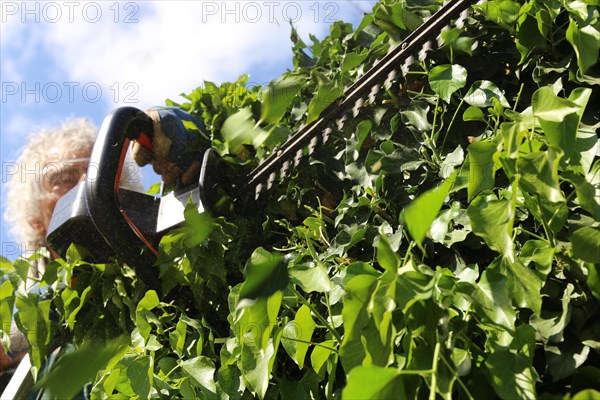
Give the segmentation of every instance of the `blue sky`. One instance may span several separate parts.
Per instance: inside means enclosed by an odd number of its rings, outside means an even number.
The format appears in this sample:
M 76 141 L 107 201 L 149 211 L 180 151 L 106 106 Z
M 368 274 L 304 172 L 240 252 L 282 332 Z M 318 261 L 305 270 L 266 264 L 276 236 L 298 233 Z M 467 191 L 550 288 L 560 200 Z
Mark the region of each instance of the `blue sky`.
M 116 107 L 127 105 L 143 109 L 163 104 L 165 99 L 184 100 L 178 95 L 202 85 L 205 80 L 215 82 L 233 81 L 243 74 L 250 74 L 250 84 L 266 84 L 291 67 L 290 18 L 306 41 L 309 33 L 321 38 L 326 35 L 332 22 L 339 19 L 356 24 L 376 4 L 374 0 L 327 1 L 323 0 L 195 1 L 10 1 L 0 0 L 0 153 L 3 183 L 11 177 L 12 164 L 16 159 L 27 135 L 42 128 L 55 126 L 68 117 L 89 117 L 98 127 L 109 112 Z M 2 220 L 0 235 L 3 256 L 13 259 L 19 254 L 19 245 Z M 0 205 L 3 216 L 5 207 L 5 193 L 3 189 Z M 154 179 L 145 171 L 146 181 Z

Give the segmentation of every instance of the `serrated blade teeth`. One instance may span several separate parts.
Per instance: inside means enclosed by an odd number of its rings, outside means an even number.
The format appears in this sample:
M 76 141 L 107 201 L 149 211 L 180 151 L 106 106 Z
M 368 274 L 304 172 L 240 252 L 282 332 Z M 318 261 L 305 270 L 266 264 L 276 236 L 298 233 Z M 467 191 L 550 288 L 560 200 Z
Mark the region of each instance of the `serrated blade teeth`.
M 384 86 L 386 90 L 389 90 L 392 86 L 397 76 L 397 72 L 396 70 L 392 70 L 388 75 L 384 83 Z
M 451 29 L 450 25 L 445 25 L 440 32 L 440 34 L 437 38 L 437 43 L 438 47 L 444 46 L 445 42 L 443 38 L 443 34 Z
M 303 155 L 303 151 L 302 149 L 298 149 L 294 157 L 294 165 L 296 168 L 299 164 L 301 160 Z
M 352 113 L 354 117 L 357 117 L 360 111 L 360 110 L 364 104 L 364 99 L 362 98 L 358 98 L 360 99 L 357 99 L 352 110 Z
M 308 154 L 311 155 L 314 151 L 318 143 L 318 137 L 316 136 L 312 138 L 308 146 Z
M 256 186 L 255 191 L 255 200 L 258 200 L 263 189 L 263 185 L 264 184 L 260 183 Z
M 403 75 L 405 75 L 409 72 L 410 68 L 414 62 L 414 58 L 413 56 L 409 56 L 404 62 L 401 68 L 403 73 Z
M 380 90 L 380 86 L 378 85 L 374 85 L 371 89 L 371 90 L 369 94 L 368 99 L 371 104 L 374 104 L 376 100 L 376 97 Z
M 344 124 L 347 118 L 348 117 L 344 114 L 343 116 L 336 121 L 338 131 L 342 131 L 344 126 Z
M 332 129 L 329 127 L 323 131 L 323 143 L 326 143 L 329 139 L 332 132 Z
M 269 176 L 267 184 L 267 188 L 269 191 L 272 187 L 272 186 L 276 179 L 276 174 L 275 172 L 271 172 L 271 173 Z
M 432 45 L 431 41 L 428 41 L 424 43 L 420 51 L 419 52 L 418 57 L 419 61 L 423 61 L 425 60 L 427 56 L 427 52 L 431 50 Z
M 455 25 L 457 28 L 462 29 L 465 25 L 467 19 L 469 15 L 469 9 L 467 9 L 462 12 L 457 20 L 456 19 Z
M 290 162 L 286 160 L 283 164 L 280 170 L 280 176 L 283 177 L 287 176 L 288 172 L 289 172 Z

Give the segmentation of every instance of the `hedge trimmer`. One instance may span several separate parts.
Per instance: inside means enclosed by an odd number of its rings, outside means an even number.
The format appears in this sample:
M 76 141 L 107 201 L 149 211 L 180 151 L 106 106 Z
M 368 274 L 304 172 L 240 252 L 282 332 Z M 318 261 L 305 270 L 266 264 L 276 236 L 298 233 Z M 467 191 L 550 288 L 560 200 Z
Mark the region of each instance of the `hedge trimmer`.
M 105 118 L 93 150 L 86 180 L 71 190 L 58 202 L 49 228 L 47 240 L 50 247 L 61 255 L 65 255 L 71 243 L 83 245 L 90 253 L 89 261 L 105 262 L 115 255 L 134 268 L 143 281 L 151 284 L 158 281 L 156 268 L 147 268 L 154 263 L 160 238 L 172 228 L 184 221 L 184 209 L 190 197 L 201 212 L 214 206 L 213 187 L 223 187 L 237 203 L 248 203 L 259 199 L 275 184 L 276 180 L 285 178 L 291 169 L 298 165 L 303 157 L 312 154 L 317 147 L 327 142 L 331 135 L 342 128 L 345 120 L 357 115 L 362 106 L 378 103 L 379 93 L 392 87 L 400 74 L 405 73 L 416 60 L 425 58 L 428 51 L 435 46 L 443 30 L 453 24 L 461 27 L 474 0 L 449 1 L 436 13 L 345 90 L 343 96 L 326 108 L 318 119 L 304 126 L 243 179 L 241 184 L 231 185 L 232 177 L 224 176 L 220 159 L 212 149 L 199 154 L 201 165 L 198 182 L 190 187 L 184 187 L 162 197 L 156 197 L 118 188 L 129 141 L 137 141 L 145 147 L 152 148 L 154 127 L 152 119 L 141 110 L 131 107 L 118 108 Z M 181 132 L 170 132 L 174 143 L 184 142 L 189 135 L 183 127 Z

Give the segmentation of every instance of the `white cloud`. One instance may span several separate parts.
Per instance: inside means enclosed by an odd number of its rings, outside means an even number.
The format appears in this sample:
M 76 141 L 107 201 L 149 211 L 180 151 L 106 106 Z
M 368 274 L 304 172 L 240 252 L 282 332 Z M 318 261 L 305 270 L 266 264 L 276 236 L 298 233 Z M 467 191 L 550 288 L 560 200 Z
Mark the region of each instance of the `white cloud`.
M 109 109 L 128 100 L 139 100 L 138 106 L 142 108 L 162 103 L 166 97 L 174 97 L 199 85 L 205 80 L 216 81 L 232 80 L 256 66 L 291 65 L 290 25 L 284 18 L 291 18 L 303 37 L 307 38 L 309 32 L 322 37 L 327 33 L 332 20 L 349 18 L 360 19 L 358 9 L 368 9 L 373 2 L 368 2 L 270 1 L 151 1 L 122 3 L 117 16 L 114 2 L 96 2 L 102 12 L 96 23 L 89 22 L 97 15 L 92 7 L 87 7 L 85 14 L 75 11 L 71 22 L 67 20 L 65 11 L 62 19 L 55 23 L 40 23 L 32 28 L 59 67 L 68 75 L 69 79 L 80 84 L 80 88 L 87 83 L 97 83 L 103 88 L 103 98 Z M 125 23 L 126 16 L 138 22 Z M 251 77 L 251 82 L 262 83 L 257 81 Z

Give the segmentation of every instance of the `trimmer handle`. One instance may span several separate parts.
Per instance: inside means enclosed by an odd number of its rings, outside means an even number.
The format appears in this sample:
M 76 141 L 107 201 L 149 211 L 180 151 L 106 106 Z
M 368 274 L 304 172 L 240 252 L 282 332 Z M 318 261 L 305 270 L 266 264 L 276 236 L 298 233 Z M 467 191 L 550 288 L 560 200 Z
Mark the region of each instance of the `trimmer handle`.
M 153 122 L 143 111 L 133 107 L 121 107 L 110 113 L 104 120 L 92 152 L 86 182 L 85 200 L 90 217 L 97 230 L 115 252 L 120 255 L 127 264 L 137 266 L 136 271 L 145 282 L 158 282 L 158 272 L 153 266 L 156 256 L 149 251 L 152 247 L 131 222 L 129 217 L 120 206 L 117 194 L 124 162 L 129 142 L 143 136 L 151 136 L 153 131 Z

